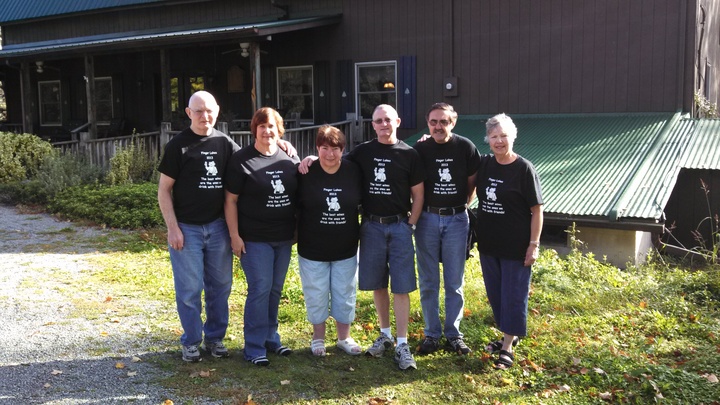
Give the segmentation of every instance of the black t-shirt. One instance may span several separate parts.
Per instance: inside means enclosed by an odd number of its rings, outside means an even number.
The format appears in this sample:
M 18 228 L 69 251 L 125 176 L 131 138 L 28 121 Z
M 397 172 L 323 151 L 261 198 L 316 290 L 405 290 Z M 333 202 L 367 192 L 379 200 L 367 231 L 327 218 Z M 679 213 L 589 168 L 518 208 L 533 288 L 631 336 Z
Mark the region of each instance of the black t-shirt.
M 362 206 L 364 212 L 380 216 L 405 215 L 411 210 L 411 187 L 423 182 L 424 178 L 424 173 L 418 152 L 402 141 L 390 145 L 382 144 L 375 139 L 357 146 L 348 154 L 348 158 L 358 164 L 361 170 L 363 178 L 363 189 Z
M 478 249 L 480 253 L 502 258 L 523 260 L 530 241 L 531 207 L 542 204 L 541 188 L 539 178 L 533 165 L 527 160 L 520 156 L 513 162 L 506 165 L 499 164 L 494 157 L 489 158 L 481 166 L 476 179 L 478 202 L 477 227 Z
M 432 138 L 417 143 L 414 147 L 420 154 L 425 170 L 424 195 L 424 205 L 434 207 L 455 207 L 464 205 L 467 201 L 468 187 L 467 179 L 478 171 L 480 156 L 476 147 L 471 141 L 454 133 L 447 143 L 439 144 Z
M 294 239 L 297 180 L 297 168 L 299 161 L 297 157 L 290 157 L 280 149 L 270 156 L 263 155 L 253 147 L 246 147 L 233 155 L 228 166 L 226 187 L 229 192 L 239 195 L 237 202 L 239 234 L 245 241 L 260 242 L 276 242 Z
M 357 253 L 359 233 L 358 211 L 361 199 L 361 174 L 359 168 L 351 161 L 344 159 L 336 173 L 330 174 L 324 171 L 318 161 L 311 166 L 307 174 L 299 176 L 298 197 L 299 218 L 298 227 L 298 254 L 307 259 L 317 261 L 336 261 L 352 257 Z
M 232 154 L 240 148 L 226 135 L 214 129 L 210 135 L 206 136 L 196 135 L 189 127 L 173 137 L 167 144 L 158 169 L 162 173 L 175 180 L 172 192 L 173 196 L 173 205 L 176 217 L 179 222 L 197 225 L 207 224 L 223 216 L 224 192 L 223 185 L 226 168 Z

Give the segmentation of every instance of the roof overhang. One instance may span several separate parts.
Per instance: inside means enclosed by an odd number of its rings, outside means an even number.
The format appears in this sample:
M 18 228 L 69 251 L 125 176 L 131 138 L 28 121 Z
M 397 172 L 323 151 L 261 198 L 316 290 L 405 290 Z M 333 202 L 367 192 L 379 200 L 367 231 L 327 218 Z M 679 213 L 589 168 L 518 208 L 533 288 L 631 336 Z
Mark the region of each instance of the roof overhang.
M 7 46 L 0 50 L 0 60 L 23 59 L 51 54 L 55 57 L 78 55 L 99 52 L 103 53 L 124 50 L 139 50 L 190 44 L 210 41 L 236 39 L 240 37 L 259 37 L 335 24 L 341 22 L 342 14 L 273 21 L 211 27 L 177 28 L 171 30 L 115 33 L 113 34 L 20 44 Z

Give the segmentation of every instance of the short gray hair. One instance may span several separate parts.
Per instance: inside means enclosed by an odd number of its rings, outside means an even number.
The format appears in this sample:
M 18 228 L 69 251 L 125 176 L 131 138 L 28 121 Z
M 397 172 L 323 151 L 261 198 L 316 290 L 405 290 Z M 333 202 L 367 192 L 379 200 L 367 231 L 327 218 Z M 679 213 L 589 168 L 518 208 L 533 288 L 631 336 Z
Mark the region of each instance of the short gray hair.
M 489 142 L 488 138 L 488 134 L 492 131 L 499 126 L 506 135 L 513 141 L 517 136 L 517 128 L 511 118 L 505 114 L 501 113 L 494 116 L 487 120 L 486 125 L 486 135 L 484 140 L 487 144 Z

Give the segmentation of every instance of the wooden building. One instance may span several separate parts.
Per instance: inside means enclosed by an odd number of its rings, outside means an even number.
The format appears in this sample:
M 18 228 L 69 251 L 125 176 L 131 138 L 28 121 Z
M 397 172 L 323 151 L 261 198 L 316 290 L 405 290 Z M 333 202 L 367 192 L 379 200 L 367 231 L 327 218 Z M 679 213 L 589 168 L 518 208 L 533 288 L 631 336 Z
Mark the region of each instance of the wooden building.
M 423 131 L 425 108 L 437 101 L 450 102 L 461 115 L 480 116 L 503 112 L 513 115 L 631 114 L 694 115 L 696 91 L 714 104 L 719 101 L 718 82 L 720 62 L 720 4 L 711 0 L 371 0 L 108 0 L 53 2 L 38 0 L 0 0 L 2 39 L 0 54 L 0 80 L 8 104 L 5 126 L 55 139 L 67 138 L 70 130 L 84 125 L 98 137 L 157 129 L 162 121 L 173 121 L 178 129 L 185 122 L 184 107 L 191 92 L 202 88 L 214 93 L 221 106 L 221 119 L 242 126 L 258 106 L 273 106 L 299 126 L 343 120 L 349 114 L 368 118 L 374 106 L 382 102 L 396 105 L 402 119 L 401 138 Z M 566 212 L 553 213 L 560 223 L 569 221 Z M 644 218 L 662 226 L 663 215 Z M 578 222 L 589 215 L 581 213 L 571 217 Z M 617 228 L 612 215 L 604 220 Z M 575 185 L 576 193 L 583 193 L 582 185 Z M 596 218 L 587 222 L 598 227 Z

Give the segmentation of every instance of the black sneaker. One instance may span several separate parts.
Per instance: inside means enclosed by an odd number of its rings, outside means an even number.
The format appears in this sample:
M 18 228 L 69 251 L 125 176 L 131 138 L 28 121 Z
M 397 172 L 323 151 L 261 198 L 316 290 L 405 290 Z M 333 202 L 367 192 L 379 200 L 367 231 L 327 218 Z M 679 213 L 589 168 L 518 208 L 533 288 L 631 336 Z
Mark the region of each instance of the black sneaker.
M 456 337 L 448 339 L 448 343 L 452 351 L 456 352 L 459 355 L 464 355 L 468 354 L 473 351 L 466 345 L 461 337 Z
M 429 354 L 433 353 L 438 350 L 440 346 L 439 339 L 430 336 L 426 336 L 420 344 L 417 349 L 417 354 Z

